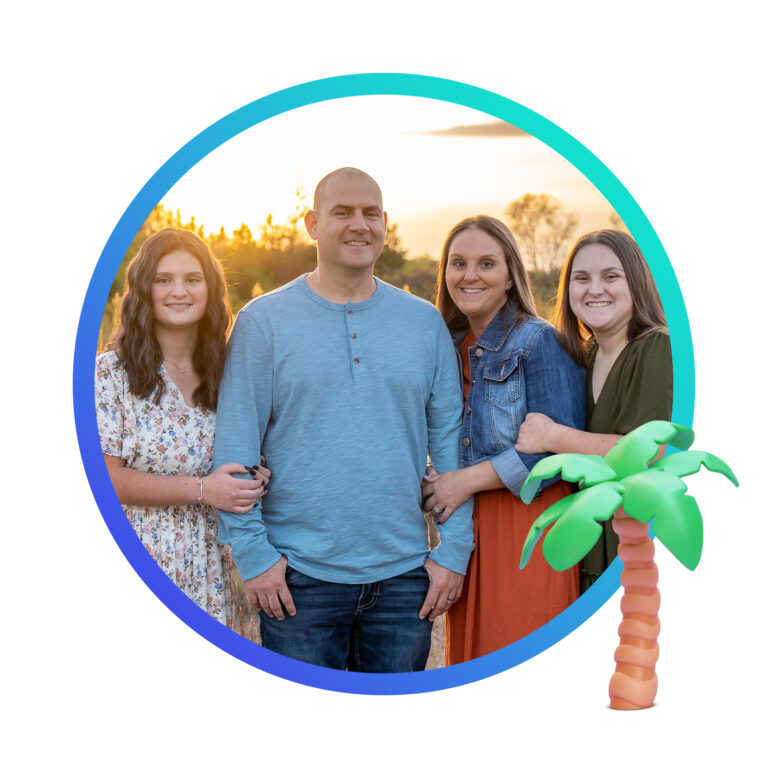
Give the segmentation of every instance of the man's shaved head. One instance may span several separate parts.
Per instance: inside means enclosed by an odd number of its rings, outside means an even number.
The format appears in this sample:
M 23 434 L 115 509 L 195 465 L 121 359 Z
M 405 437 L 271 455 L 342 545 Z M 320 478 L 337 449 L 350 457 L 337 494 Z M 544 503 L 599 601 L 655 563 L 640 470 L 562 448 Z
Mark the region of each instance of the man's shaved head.
M 321 179 L 316 188 L 314 193 L 313 204 L 313 210 L 318 211 L 322 204 L 325 191 L 329 181 L 338 176 L 347 175 L 357 175 L 366 178 L 373 184 L 381 198 L 381 191 L 378 184 L 370 175 L 359 169 L 352 167 L 342 167 L 331 172 Z

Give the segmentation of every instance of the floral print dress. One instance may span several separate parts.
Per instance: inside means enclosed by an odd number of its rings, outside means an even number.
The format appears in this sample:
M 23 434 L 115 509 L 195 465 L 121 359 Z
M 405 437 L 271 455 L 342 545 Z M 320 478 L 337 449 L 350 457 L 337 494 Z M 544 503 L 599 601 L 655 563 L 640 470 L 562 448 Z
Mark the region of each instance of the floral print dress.
M 203 476 L 211 471 L 216 412 L 200 407 L 191 407 L 185 401 L 179 389 L 162 365 L 160 369 L 166 389 L 157 405 L 150 399 L 139 399 L 128 390 L 128 378 L 113 351 L 97 356 L 95 390 L 97 421 L 103 453 L 124 459 L 126 467 L 154 474 L 173 476 Z M 184 593 L 209 614 L 226 625 L 231 627 L 232 597 L 228 554 L 217 538 L 217 512 L 209 505 L 192 504 L 183 506 L 157 507 L 123 506 L 133 528 L 152 557 Z

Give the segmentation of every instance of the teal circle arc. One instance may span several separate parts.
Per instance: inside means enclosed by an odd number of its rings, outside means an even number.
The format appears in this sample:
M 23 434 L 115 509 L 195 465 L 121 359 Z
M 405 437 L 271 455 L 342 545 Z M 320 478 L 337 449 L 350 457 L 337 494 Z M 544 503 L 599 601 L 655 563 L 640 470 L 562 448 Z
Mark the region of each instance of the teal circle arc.
M 367 72 L 312 81 L 281 90 L 254 101 L 221 118 L 186 143 L 153 174 L 129 204 L 106 243 L 88 286 L 78 327 L 73 368 L 73 396 L 77 435 L 86 473 L 103 518 L 124 555 L 151 590 L 189 626 L 218 647 L 253 666 L 291 681 L 335 691 L 370 694 L 410 694 L 437 690 L 470 683 L 511 668 L 546 650 L 586 621 L 619 587 L 619 563 L 615 561 L 587 593 L 541 628 L 504 649 L 462 664 L 423 672 L 373 675 L 320 668 L 275 654 L 255 644 L 215 621 L 178 590 L 152 559 L 136 537 L 116 497 L 104 465 L 96 423 L 93 392 L 94 359 L 101 319 L 115 274 L 138 229 L 171 187 L 204 157 L 241 132 L 275 116 L 318 102 L 360 96 L 390 95 L 426 98 L 468 107 L 512 124 L 545 143 L 584 174 L 619 214 L 642 249 L 657 284 L 669 323 L 674 369 L 674 400 L 672 421 L 691 427 L 694 404 L 694 365 L 691 335 L 683 297 L 668 256 L 648 219 L 623 184 L 590 150 L 561 128 L 529 108 L 496 93 L 461 82 L 417 74 Z

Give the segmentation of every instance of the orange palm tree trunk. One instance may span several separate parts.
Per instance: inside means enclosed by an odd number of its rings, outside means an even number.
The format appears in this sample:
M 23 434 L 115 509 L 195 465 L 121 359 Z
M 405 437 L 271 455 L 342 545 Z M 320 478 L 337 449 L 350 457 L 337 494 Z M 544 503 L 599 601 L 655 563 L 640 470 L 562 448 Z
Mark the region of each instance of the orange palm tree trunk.
M 618 555 L 623 564 L 621 582 L 624 589 L 621 605 L 623 618 L 619 628 L 620 643 L 615 653 L 616 669 L 609 683 L 610 708 L 628 710 L 652 707 L 657 690 L 655 667 L 659 652 L 657 640 L 660 627 L 658 616 L 660 597 L 657 587 L 658 569 L 654 562 L 654 545 L 648 534 L 649 526 L 630 517 L 620 509 L 614 514 L 613 527 L 619 538 Z

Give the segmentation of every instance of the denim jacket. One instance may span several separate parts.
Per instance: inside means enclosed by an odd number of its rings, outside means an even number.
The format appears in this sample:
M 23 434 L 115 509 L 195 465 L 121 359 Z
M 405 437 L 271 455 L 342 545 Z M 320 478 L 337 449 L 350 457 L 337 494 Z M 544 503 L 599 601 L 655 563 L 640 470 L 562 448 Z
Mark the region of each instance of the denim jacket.
M 516 305 L 510 301 L 504 308 L 504 323 L 500 312 L 469 350 L 470 388 L 465 403 L 463 421 L 459 441 L 459 467 L 464 468 L 489 460 L 505 486 L 517 496 L 531 468 L 547 454 L 521 454 L 514 449 L 519 429 L 528 412 L 541 412 L 558 423 L 582 430 L 585 426 L 585 372 L 562 348 L 556 339 L 552 326 L 538 318 L 529 318 L 513 326 Z M 457 352 L 461 339 L 454 336 Z

